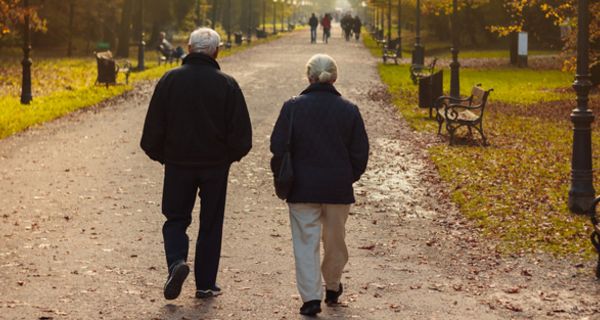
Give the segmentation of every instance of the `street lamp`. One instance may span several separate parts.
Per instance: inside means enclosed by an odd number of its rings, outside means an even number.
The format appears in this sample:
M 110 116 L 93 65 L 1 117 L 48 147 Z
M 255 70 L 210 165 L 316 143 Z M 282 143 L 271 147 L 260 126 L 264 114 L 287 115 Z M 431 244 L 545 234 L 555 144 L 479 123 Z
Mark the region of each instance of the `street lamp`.
M 577 95 L 577 107 L 571 112 L 571 119 L 574 125 L 571 182 L 569 193 L 568 206 L 571 212 L 578 214 L 588 214 L 593 224 L 592 242 L 599 256 L 596 271 L 596 277 L 600 279 L 600 226 L 595 210 L 600 198 L 594 200 L 595 192 L 593 185 L 591 124 L 594 120 L 594 116 L 588 108 L 590 90 L 592 86 L 589 68 L 589 27 L 590 21 L 589 0 L 578 0 L 577 69 L 573 87 Z
M 421 44 L 420 29 L 420 20 L 421 16 L 420 5 L 420 0 L 416 0 L 416 36 L 414 48 L 412 58 L 412 64 L 424 65 L 424 48 Z
M 21 96 L 20 100 L 21 104 L 28 104 L 32 101 L 31 84 L 31 71 L 32 61 L 30 57 L 31 46 L 30 43 L 30 25 L 29 4 L 29 0 L 24 0 L 23 5 L 25 10 L 23 36 L 23 50 L 24 56 L 22 62 L 22 89 Z
M 591 131 L 591 124 L 594 120 L 594 116 L 588 108 L 589 94 L 591 87 L 589 68 L 589 0 L 578 0 L 578 7 L 577 62 L 577 71 L 573 87 L 577 95 L 577 107 L 571 112 L 571 117 L 574 127 L 571 181 L 568 206 L 572 212 L 580 214 L 587 214 L 590 210 L 590 206 L 595 195 L 595 191 L 593 185 Z
M 143 31 L 144 25 L 143 27 L 144 19 L 144 1 L 146 0 L 140 0 L 139 3 L 139 8 L 140 12 L 139 17 L 140 33 L 139 37 L 140 37 L 138 45 L 138 63 L 137 70 L 140 71 L 145 71 L 144 56 L 145 45 L 144 38 L 144 29 Z
M 457 0 L 453 0 L 452 27 L 452 46 L 451 50 L 452 56 L 452 61 L 450 64 L 451 72 L 450 87 L 450 96 L 456 98 L 460 98 L 460 89 L 459 72 L 460 64 L 458 61 L 459 47 L 458 41 L 459 33 L 457 13 Z

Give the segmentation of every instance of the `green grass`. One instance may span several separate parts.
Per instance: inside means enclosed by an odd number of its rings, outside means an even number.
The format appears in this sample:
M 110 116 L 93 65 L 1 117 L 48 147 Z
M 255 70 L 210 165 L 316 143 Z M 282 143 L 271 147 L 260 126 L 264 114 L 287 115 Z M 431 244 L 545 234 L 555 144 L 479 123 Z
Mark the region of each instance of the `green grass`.
M 575 104 L 573 91 L 564 89 L 569 87 L 574 75 L 557 71 L 504 68 L 494 69 L 461 69 L 461 91 L 465 96 L 473 84 L 482 83 L 486 87 L 494 87 L 484 121 L 484 129 L 492 145 L 484 147 L 471 143 L 450 146 L 446 143 L 429 146 L 429 153 L 441 176 L 450 188 L 452 198 L 465 216 L 474 221 L 488 237 L 496 239 L 500 249 L 506 252 L 539 251 L 553 254 L 586 257 L 591 255 L 593 251 L 589 241 L 590 225 L 588 219 L 574 216 L 566 207 L 569 183 L 572 131 L 568 116 L 570 110 Z M 379 72 L 383 81 L 387 84 L 395 105 L 414 129 L 435 135 L 438 122 L 428 119 L 427 111 L 417 107 L 417 88 L 409 79 L 409 65 L 379 65 Z M 532 116 L 523 116 L 505 112 L 507 106 L 517 110 L 529 108 L 535 111 Z M 600 127 L 593 130 L 594 150 L 600 150 Z M 449 73 L 445 70 L 445 88 L 449 87 Z M 594 167 L 600 167 L 600 158 L 595 158 Z M 599 99 L 597 94 L 592 99 Z
M 117 80 L 122 84 L 107 87 L 95 85 L 97 70 L 95 58 L 90 57 L 68 58 L 34 58 L 34 63 L 32 71 L 32 87 L 34 99 L 30 105 L 21 105 L 19 100 L 21 81 L 21 70 L 18 57 L 0 59 L 0 139 L 4 138 L 27 128 L 65 115 L 79 109 L 95 105 L 105 100 L 122 94 L 133 89 L 135 84 L 139 82 L 158 78 L 175 65 L 164 65 L 158 66 L 156 52 L 146 51 L 146 70 L 142 72 L 133 72 L 130 77 L 129 84 L 125 84 L 124 75 L 119 74 Z M 234 46 L 230 49 L 221 51 L 220 58 L 226 57 L 246 49 L 248 45 Z M 280 38 L 278 36 L 253 41 L 251 45 L 255 45 Z

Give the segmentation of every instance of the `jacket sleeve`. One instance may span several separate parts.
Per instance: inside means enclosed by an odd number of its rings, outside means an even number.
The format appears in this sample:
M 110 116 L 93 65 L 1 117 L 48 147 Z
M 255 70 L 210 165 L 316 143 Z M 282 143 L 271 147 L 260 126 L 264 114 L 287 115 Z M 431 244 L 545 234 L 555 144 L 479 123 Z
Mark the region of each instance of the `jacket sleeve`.
M 369 151 L 369 143 L 367 134 L 365 128 L 364 122 L 358 108 L 356 108 L 356 114 L 352 131 L 352 135 L 349 149 L 350 159 L 353 171 L 354 181 L 358 181 L 366 169 L 368 161 Z
M 289 124 L 290 126 L 286 104 L 285 103 L 280 112 L 280 114 L 277 120 L 270 138 L 270 150 L 273 155 L 270 164 L 274 177 L 279 172 L 282 160 L 283 157 L 286 151 L 286 146 L 289 133 Z
M 166 112 L 168 101 L 168 89 L 166 83 L 165 75 L 164 77 L 160 79 L 154 91 L 146 116 L 140 146 L 148 156 L 153 160 L 164 163 L 164 145 L 166 137 L 167 121 Z
M 234 162 L 239 161 L 248 154 L 252 147 L 252 130 L 250 117 L 244 96 L 241 90 L 236 82 L 232 80 L 232 91 L 228 100 L 228 132 L 227 137 L 228 155 L 230 162 Z

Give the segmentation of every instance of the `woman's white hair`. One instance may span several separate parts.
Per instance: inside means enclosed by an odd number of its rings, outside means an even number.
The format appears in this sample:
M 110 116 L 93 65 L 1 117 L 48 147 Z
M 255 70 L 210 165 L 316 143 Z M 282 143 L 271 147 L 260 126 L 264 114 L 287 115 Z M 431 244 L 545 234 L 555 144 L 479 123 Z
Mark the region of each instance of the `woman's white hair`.
M 311 57 L 306 66 L 307 68 L 307 75 L 309 80 L 314 83 L 331 83 L 337 80 L 338 73 L 337 70 L 337 65 L 335 61 L 331 56 L 324 54 L 317 54 Z
M 212 29 L 208 28 L 199 28 L 192 32 L 189 39 L 190 51 L 196 53 L 202 53 L 210 56 L 214 55 L 218 48 L 220 43 L 220 37 L 218 33 Z

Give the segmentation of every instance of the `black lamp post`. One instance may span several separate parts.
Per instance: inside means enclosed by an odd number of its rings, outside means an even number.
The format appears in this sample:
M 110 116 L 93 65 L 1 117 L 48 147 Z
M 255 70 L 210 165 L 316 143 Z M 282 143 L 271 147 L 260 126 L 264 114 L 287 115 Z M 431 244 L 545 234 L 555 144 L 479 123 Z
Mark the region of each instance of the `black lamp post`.
M 21 104 L 28 104 L 32 101 L 31 84 L 31 71 L 32 61 L 30 57 L 31 46 L 30 43 L 30 15 L 27 11 L 24 17 L 23 42 L 23 50 L 24 56 L 22 62 L 22 89 L 21 96 L 20 100 Z M 24 9 L 28 10 L 29 5 L 29 0 L 24 0 L 23 5 Z
M 450 64 L 451 72 L 450 87 L 450 94 L 452 97 L 459 98 L 460 96 L 460 89 L 459 72 L 460 64 L 458 61 L 459 46 L 458 41 L 459 33 L 457 13 L 457 0 L 453 0 L 452 27 L 452 47 L 451 51 L 452 55 L 452 61 Z
M 586 214 L 590 212 L 591 205 L 595 195 L 593 184 L 591 132 L 591 124 L 594 120 L 594 116 L 588 108 L 589 96 L 591 86 L 589 67 L 589 0 L 578 0 L 578 7 L 577 61 L 577 71 L 573 87 L 577 95 L 577 107 L 571 112 L 571 118 L 574 128 L 571 180 L 571 187 L 569 191 L 569 195 L 568 206 L 571 211 L 578 214 Z
M 140 71 L 144 71 L 145 69 L 144 58 L 144 53 L 145 47 L 143 26 L 144 20 L 144 1 L 146 0 L 140 0 L 139 2 L 140 10 L 139 19 L 140 19 L 139 23 L 140 27 L 140 33 L 139 37 L 140 37 L 138 45 L 138 63 L 137 70 Z
M 388 45 L 391 41 L 391 37 L 392 37 L 391 33 L 391 29 L 392 21 L 391 22 L 392 7 L 391 0 L 388 0 L 388 7 L 387 18 L 388 22 L 387 39 L 387 40 Z
M 416 36 L 414 48 L 412 58 L 412 64 L 424 65 L 424 48 L 421 44 L 420 29 L 420 21 L 421 15 L 420 4 L 420 0 L 416 0 Z
M 398 25 L 397 24 L 398 32 L 398 54 L 399 58 L 402 58 L 402 29 L 401 14 L 402 16 L 401 0 L 398 0 L 398 9 L 397 13 Z

